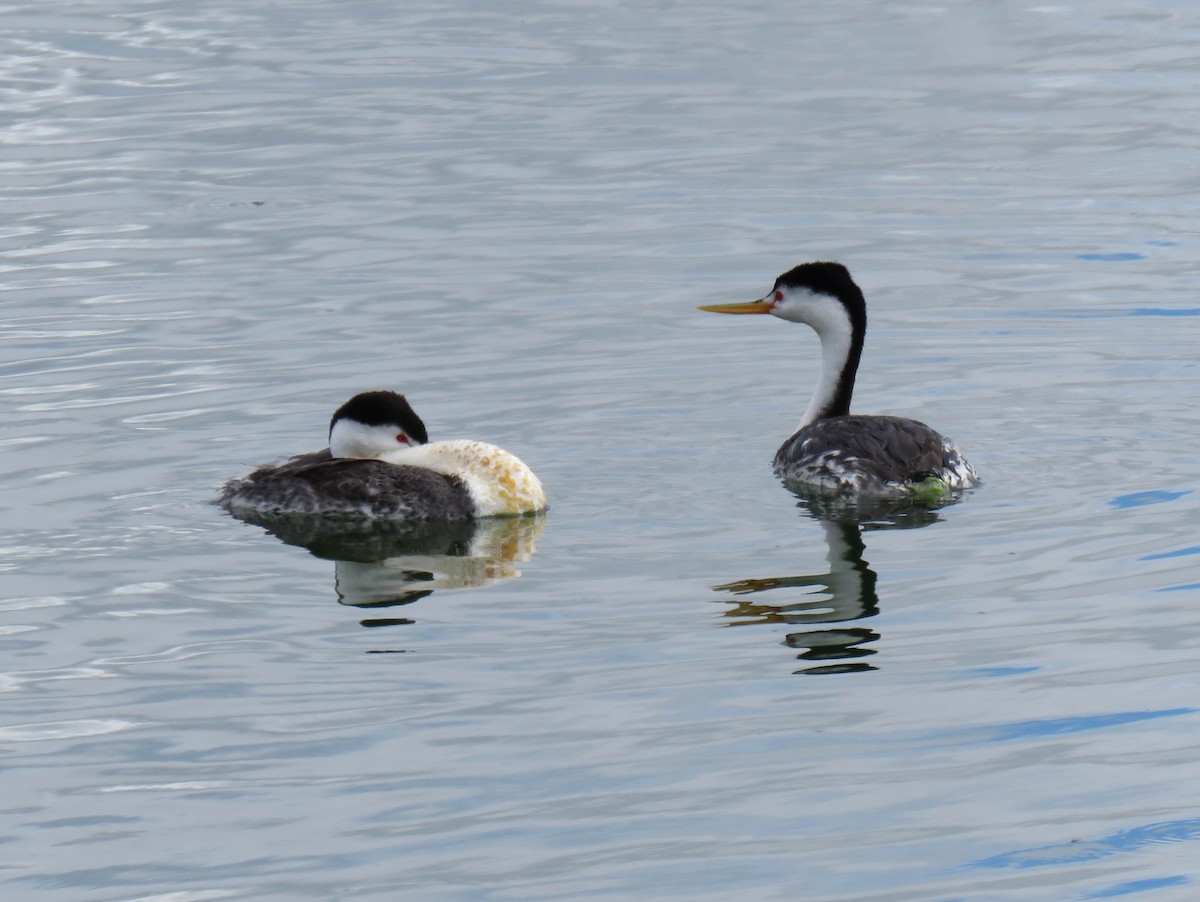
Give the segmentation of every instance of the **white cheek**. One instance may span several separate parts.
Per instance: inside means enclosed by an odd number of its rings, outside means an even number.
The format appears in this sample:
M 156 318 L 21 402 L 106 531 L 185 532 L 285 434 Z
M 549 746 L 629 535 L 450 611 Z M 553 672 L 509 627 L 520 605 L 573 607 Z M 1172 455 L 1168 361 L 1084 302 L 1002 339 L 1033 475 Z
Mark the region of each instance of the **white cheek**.
M 394 451 L 411 447 L 408 443 L 397 441 L 396 427 L 366 426 L 347 420 L 341 420 L 334 426 L 330 438 L 330 449 L 335 457 L 376 458 Z

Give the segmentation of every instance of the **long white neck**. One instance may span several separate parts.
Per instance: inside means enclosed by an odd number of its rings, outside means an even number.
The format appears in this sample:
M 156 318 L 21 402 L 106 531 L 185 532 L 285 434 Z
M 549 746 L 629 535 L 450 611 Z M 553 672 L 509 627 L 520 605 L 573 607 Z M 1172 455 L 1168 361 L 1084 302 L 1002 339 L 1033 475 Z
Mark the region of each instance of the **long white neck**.
M 864 336 L 854 328 L 844 308 L 839 304 L 830 303 L 821 307 L 814 315 L 810 314 L 805 320 L 817 333 L 820 339 L 822 362 L 821 373 L 808 407 L 796 431 L 820 419 L 848 414 Z
M 845 377 L 846 364 L 850 356 L 852 344 L 849 328 L 842 330 L 831 330 L 820 334 L 822 363 L 820 376 L 808 406 L 797 429 L 802 428 L 821 418 L 837 414 L 831 413 Z M 852 387 L 854 376 L 853 371 L 849 376 Z

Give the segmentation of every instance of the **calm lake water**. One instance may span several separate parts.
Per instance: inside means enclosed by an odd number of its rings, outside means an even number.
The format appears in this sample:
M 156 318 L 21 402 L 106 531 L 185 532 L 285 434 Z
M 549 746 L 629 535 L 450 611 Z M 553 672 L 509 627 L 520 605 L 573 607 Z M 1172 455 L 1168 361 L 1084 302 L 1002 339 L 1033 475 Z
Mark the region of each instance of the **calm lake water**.
M 0 68 L 3 470 L 0 875 L 6 898 L 69 902 L 262 900 L 1191 900 L 1200 896 L 1200 490 L 1197 257 L 1198 20 L 1182 1 L 916 5 L 848 0 L 804 4 L 423 2 L 6 2 Z M 229 517 L 211 503 L 220 484 L 265 461 L 322 446 L 330 412 L 357 390 L 403 390 L 437 438 L 478 437 L 514 451 L 540 474 L 553 504 L 546 517 L 413 541 L 392 535 L 304 548 Z M 771 476 L 770 456 L 799 419 L 817 372 L 816 338 L 800 325 L 695 313 L 693 306 L 760 297 L 778 273 L 807 259 L 842 259 L 865 288 L 873 317 L 855 409 L 920 417 L 957 439 L 986 481 L 972 496 L 931 516 L 851 521 L 805 507 Z

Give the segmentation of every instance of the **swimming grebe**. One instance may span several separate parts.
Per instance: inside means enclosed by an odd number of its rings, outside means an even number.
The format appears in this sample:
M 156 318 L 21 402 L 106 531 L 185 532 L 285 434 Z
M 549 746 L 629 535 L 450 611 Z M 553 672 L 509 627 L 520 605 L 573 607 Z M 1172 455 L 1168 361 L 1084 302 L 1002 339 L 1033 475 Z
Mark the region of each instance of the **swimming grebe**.
M 934 499 L 978 484 L 977 474 L 953 442 L 921 422 L 893 416 L 851 415 L 850 404 L 867 325 L 864 296 L 843 265 L 827 261 L 801 264 L 777 278 L 771 291 L 760 300 L 746 303 L 700 306 L 699 310 L 731 314 L 770 314 L 785 320 L 807 324 L 819 334 L 822 351 L 822 373 L 810 403 L 796 431 L 779 448 L 773 460 L 776 474 L 822 492 L 864 494 L 898 499 L 915 495 Z
M 464 439 L 429 443 L 425 426 L 402 395 L 385 390 L 358 394 L 335 411 L 330 426 L 328 450 L 297 456 L 279 465 L 264 466 L 224 487 L 219 503 L 231 512 L 298 513 L 397 520 L 443 519 L 452 520 L 531 513 L 545 509 L 545 496 L 540 481 L 520 459 L 493 445 Z

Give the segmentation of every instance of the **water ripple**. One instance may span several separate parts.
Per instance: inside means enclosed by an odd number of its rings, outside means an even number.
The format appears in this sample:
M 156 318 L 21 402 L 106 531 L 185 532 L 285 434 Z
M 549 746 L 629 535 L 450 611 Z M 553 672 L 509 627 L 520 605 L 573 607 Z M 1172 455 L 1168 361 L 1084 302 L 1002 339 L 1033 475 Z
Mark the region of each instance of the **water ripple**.
M 1062 865 L 1097 860 L 1120 854 L 1135 852 L 1149 845 L 1190 842 L 1200 840 L 1200 819 L 1185 819 L 1150 824 L 1112 834 L 1098 840 L 1071 842 L 1011 852 L 974 862 L 970 867 L 987 868 L 1030 868 Z
M 12 724 L 0 727 L 0 741 L 17 742 L 38 742 L 52 740 L 60 740 L 99 736 L 127 730 L 143 725 L 137 722 L 115 719 L 85 719 L 72 721 L 40 723 Z
M 15 898 L 186 901 L 221 898 L 643 898 L 659 891 L 689 898 L 1059 898 L 1164 892 L 1196 833 L 1178 793 L 1200 777 L 1194 755 L 1197 417 L 1194 278 L 1195 16 L 1181 0 L 1146 7 L 846 2 L 731 4 L 524 3 L 518 12 L 464 0 L 412 4 L 16 3 L 5 5 L 7 50 L 0 62 L 3 469 L 6 524 L 0 528 L 7 871 Z M 408 391 L 437 437 L 483 436 L 528 457 L 554 497 L 536 553 L 516 568 L 416 556 L 337 564 L 227 518 L 210 503 L 219 484 L 261 462 L 322 444 L 333 408 L 370 386 Z M 753 297 L 788 265 L 822 256 L 847 260 L 867 290 L 873 317 L 856 403 L 930 421 L 972 450 L 984 488 L 918 529 L 863 528 L 848 559 L 769 474 L 770 455 L 800 413 L 819 360 L 813 336 L 770 320 L 732 328 L 690 313 L 694 304 Z M 839 676 L 798 681 L 797 667 Z

